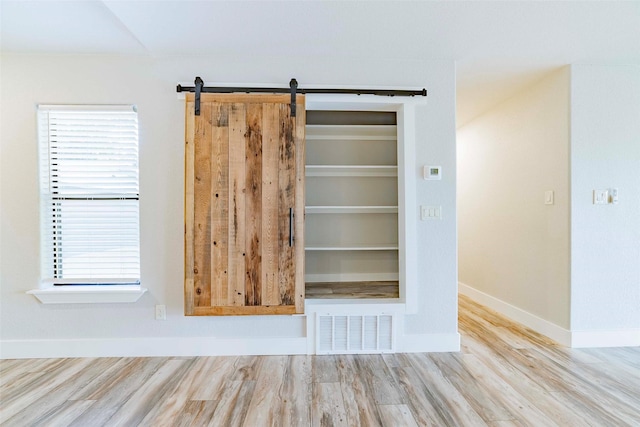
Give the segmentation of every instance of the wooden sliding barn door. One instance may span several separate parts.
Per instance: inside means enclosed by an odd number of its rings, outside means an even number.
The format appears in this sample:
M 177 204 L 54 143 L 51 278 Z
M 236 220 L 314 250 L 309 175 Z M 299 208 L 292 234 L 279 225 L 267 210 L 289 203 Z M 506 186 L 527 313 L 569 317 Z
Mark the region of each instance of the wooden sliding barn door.
M 188 93 L 186 106 L 185 250 L 185 315 L 239 315 L 304 313 L 304 163 L 305 112 L 304 95 L 297 95 L 296 117 L 291 117 L 290 95 L 242 94 L 201 94 L 200 116 L 194 114 L 194 93 Z

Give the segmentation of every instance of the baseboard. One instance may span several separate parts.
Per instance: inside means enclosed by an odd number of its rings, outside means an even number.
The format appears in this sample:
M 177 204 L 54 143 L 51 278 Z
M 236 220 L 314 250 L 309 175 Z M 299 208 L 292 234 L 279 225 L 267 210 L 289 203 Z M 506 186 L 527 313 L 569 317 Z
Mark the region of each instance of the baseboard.
M 263 338 L 221 339 L 206 337 L 190 337 L 186 338 L 170 337 L 168 338 L 89 339 L 43 340 L 10 340 L 0 341 L 0 359 L 45 358 L 104 357 L 161 357 L 180 356 L 184 357 L 199 356 L 264 355 L 280 355 L 307 354 L 307 337 L 293 338 Z
M 572 335 L 570 331 L 528 312 L 492 296 L 471 287 L 463 283 L 458 283 L 459 292 L 513 320 L 537 332 L 550 338 L 564 346 L 572 347 Z
M 453 333 L 451 334 L 404 334 L 397 338 L 396 349 L 397 353 L 415 353 L 438 352 L 456 352 L 460 351 L 460 337 L 459 333 Z
M 308 354 L 307 338 L 278 338 L 224 339 L 190 337 L 188 338 L 84 339 L 49 340 L 8 340 L 0 341 L 0 359 L 55 358 L 100 357 L 179 357 L 212 356 L 265 355 L 283 355 Z M 396 351 L 405 353 L 428 352 L 456 352 L 460 350 L 460 337 L 458 333 L 452 334 L 418 334 L 400 335 L 396 344 Z
M 628 330 L 602 330 L 580 331 L 572 331 L 572 338 L 571 347 L 576 348 L 609 347 L 629 347 L 640 346 L 640 329 L 630 329 Z

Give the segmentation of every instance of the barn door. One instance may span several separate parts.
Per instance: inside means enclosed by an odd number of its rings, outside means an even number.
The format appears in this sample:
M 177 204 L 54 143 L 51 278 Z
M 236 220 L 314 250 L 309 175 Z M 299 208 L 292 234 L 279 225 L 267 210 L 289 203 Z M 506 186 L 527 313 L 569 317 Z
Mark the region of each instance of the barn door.
M 185 315 L 238 315 L 303 313 L 304 303 L 304 148 L 305 118 L 304 95 L 297 95 L 296 117 L 291 117 L 290 95 L 241 94 L 201 94 L 200 116 L 194 114 L 194 95 L 190 92 L 187 96 L 186 109 L 185 245 Z

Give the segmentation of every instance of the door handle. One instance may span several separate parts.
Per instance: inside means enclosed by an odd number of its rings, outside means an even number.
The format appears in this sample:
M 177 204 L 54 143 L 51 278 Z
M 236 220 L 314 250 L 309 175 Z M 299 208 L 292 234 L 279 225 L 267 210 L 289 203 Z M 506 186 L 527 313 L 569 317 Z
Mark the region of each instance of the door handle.
M 293 209 L 292 206 L 289 210 L 289 247 L 293 246 L 294 236 L 294 216 Z

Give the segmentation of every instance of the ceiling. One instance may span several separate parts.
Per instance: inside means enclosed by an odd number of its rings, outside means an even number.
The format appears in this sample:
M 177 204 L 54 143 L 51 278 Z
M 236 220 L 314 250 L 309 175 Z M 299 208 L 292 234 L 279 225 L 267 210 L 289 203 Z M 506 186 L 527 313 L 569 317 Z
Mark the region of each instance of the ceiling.
M 559 67 L 573 63 L 622 64 L 640 64 L 640 1 L 500 1 L 287 1 L 211 1 L 108 0 L 64 1 L 0 0 L 0 39 L 3 52 L 28 53 L 65 53 L 126 54 L 158 56 L 187 55 L 232 55 L 236 52 L 252 55 L 285 55 L 296 54 L 320 57 L 331 56 L 357 58 L 374 57 L 388 60 L 412 58 L 418 60 L 455 60 L 457 64 L 457 117 L 459 126 L 535 82 Z M 207 44 L 193 42 L 207 39 Z

